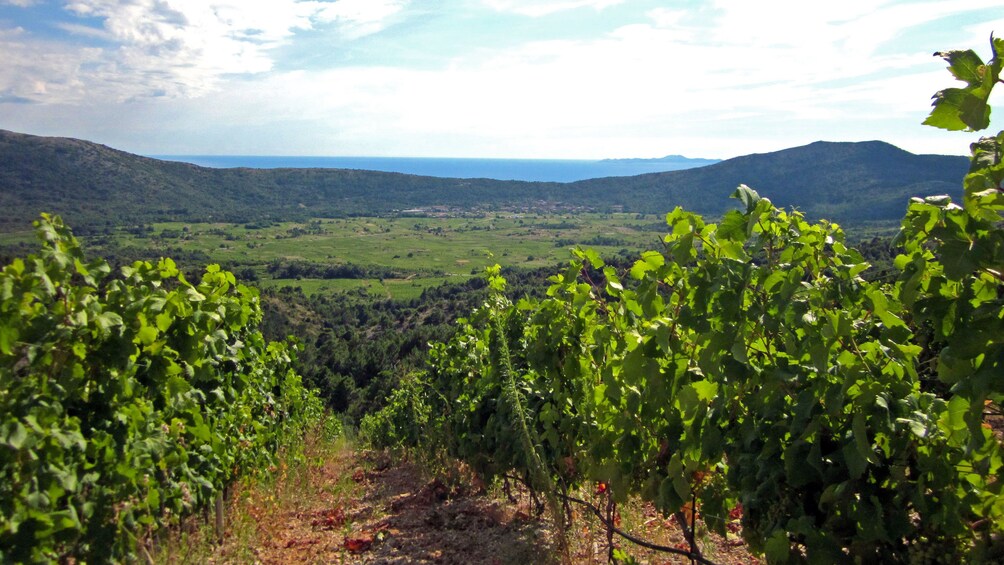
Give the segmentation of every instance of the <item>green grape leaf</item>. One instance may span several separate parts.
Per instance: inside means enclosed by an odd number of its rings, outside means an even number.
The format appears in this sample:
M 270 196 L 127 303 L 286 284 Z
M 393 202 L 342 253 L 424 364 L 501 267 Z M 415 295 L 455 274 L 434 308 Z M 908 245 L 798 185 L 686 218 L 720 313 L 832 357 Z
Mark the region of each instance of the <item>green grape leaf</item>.
M 908 426 L 911 432 L 919 438 L 925 438 L 928 434 L 928 430 L 924 422 L 917 419 L 907 418 L 899 418 L 896 423 L 904 424 Z
M 990 114 L 990 108 L 986 101 L 968 90 L 956 88 L 949 88 L 938 92 L 933 97 L 933 103 L 934 109 L 922 124 L 953 131 L 974 131 L 984 129 L 989 126 Z
M 985 169 L 995 167 L 1001 164 L 1004 141 L 1004 131 L 996 136 L 989 136 L 981 137 L 978 141 L 971 144 L 971 160 L 969 172 L 973 173 Z M 993 184 L 981 188 L 997 188 Z
M 692 382 L 690 385 L 697 394 L 698 399 L 704 402 L 712 402 L 717 396 L 719 387 L 718 383 L 703 380 Z
M 137 333 L 137 339 L 144 345 L 149 345 L 156 341 L 159 333 L 157 328 L 152 326 L 142 326 Z
M 729 259 L 744 262 L 748 261 L 749 257 L 745 251 L 742 243 L 738 241 L 727 241 L 729 240 L 720 242 L 718 249 L 723 256 Z
M 13 352 L 13 346 L 17 341 L 19 333 L 17 327 L 12 325 L 0 325 L 0 354 L 9 355 Z
M 28 437 L 26 428 L 19 421 L 15 420 L 13 421 L 9 421 L 5 426 L 5 431 L 4 444 L 16 450 L 22 449 Z
M 120 315 L 114 312 L 103 312 L 93 318 L 94 322 L 102 332 L 107 332 L 111 327 L 120 326 L 123 324 L 123 320 Z
M 758 193 L 753 189 L 744 184 L 740 184 L 732 195 L 732 197 L 741 201 L 745 207 L 747 213 L 752 213 L 762 199 Z
M 603 272 L 607 283 L 606 288 L 607 293 L 612 296 L 618 296 L 624 289 L 624 288 L 617 275 L 615 270 L 611 267 L 604 267 Z
M 867 468 L 868 464 L 858 448 L 856 444 L 848 443 L 841 450 L 851 478 L 858 479 L 862 476 Z
M 865 415 L 859 412 L 855 414 L 852 423 L 852 431 L 856 446 L 861 456 L 867 461 L 872 464 L 878 465 L 880 463 L 874 452 L 870 438 L 868 436 L 868 427 Z
M 968 436 L 965 418 L 970 406 L 968 401 L 964 398 L 960 396 L 955 396 L 948 403 L 946 411 L 942 414 L 938 421 L 939 428 L 949 437 L 952 442 L 960 444 L 965 441 L 966 437 Z
M 1004 61 L 1004 42 L 991 36 L 991 46 L 994 56 L 988 64 L 984 64 L 979 56 L 973 50 L 940 52 L 934 54 L 949 62 L 949 70 L 955 78 L 967 83 L 966 88 L 947 88 L 934 95 L 933 110 L 923 124 L 955 131 L 963 130 L 974 131 L 985 129 L 989 126 L 990 114 L 989 97 L 994 86 L 998 83 Z
M 157 329 L 162 332 L 166 332 L 170 327 L 174 319 L 174 316 L 168 312 L 162 312 L 156 316 L 155 320 Z
M 661 267 L 665 264 L 665 258 L 661 253 L 653 251 L 647 251 L 641 254 L 641 259 L 635 262 L 630 271 L 630 276 L 637 280 L 643 279 L 646 273 L 657 269 Z
M 861 541 L 866 543 L 876 541 L 889 542 L 889 535 L 886 529 L 885 522 L 885 512 L 881 502 L 874 496 L 866 501 L 860 501 L 862 506 L 855 514 L 858 521 L 858 537 Z
M 733 209 L 725 213 L 718 225 L 715 233 L 716 237 L 719 241 L 727 240 L 746 241 L 746 232 L 747 220 L 743 213 Z
M 943 243 L 938 250 L 938 254 L 944 267 L 945 274 L 953 279 L 959 280 L 975 271 L 978 266 L 978 261 L 973 257 L 972 243 L 968 241 L 950 240 Z
M 598 252 L 591 248 L 581 249 L 581 258 L 588 260 L 591 266 L 595 269 L 601 269 L 605 264 Z
M 787 534 L 783 529 L 775 529 L 767 540 L 764 547 L 767 560 L 771 563 L 788 563 L 791 553 L 791 549 Z
M 965 82 L 970 86 L 981 86 L 983 81 L 983 72 L 984 64 L 982 60 L 972 49 L 967 50 L 956 50 L 936 53 L 935 55 L 944 59 L 949 62 L 949 71 L 959 80 Z

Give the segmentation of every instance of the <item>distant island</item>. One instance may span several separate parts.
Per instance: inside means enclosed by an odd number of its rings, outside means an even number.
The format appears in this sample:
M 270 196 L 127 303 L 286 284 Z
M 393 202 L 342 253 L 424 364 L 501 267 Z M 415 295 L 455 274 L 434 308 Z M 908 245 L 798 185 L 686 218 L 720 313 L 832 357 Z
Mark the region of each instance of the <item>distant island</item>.
M 644 163 L 659 164 L 682 165 L 691 165 L 684 168 L 693 168 L 697 166 L 704 166 L 718 163 L 722 159 L 690 158 L 680 155 L 667 155 L 667 156 L 655 158 L 615 158 L 603 159 L 599 162 L 608 163 L 622 163 L 639 164 Z

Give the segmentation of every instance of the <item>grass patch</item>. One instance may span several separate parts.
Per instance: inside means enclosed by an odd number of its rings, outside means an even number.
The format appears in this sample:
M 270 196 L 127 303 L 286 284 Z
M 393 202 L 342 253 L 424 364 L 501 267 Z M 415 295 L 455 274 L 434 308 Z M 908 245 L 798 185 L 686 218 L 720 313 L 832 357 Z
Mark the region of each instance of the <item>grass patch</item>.
M 497 263 L 505 267 L 544 267 L 569 260 L 569 250 L 580 243 L 608 256 L 627 251 L 632 254 L 659 246 L 662 230 L 653 229 L 660 224 L 655 217 L 629 214 L 525 215 L 499 213 L 470 217 L 316 219 L 306 222 L 284 222 L 258 227 L 241 224 L 160 222 L 143 229 L 123 228 L 110 235 L 93 236 L 87 245 L 142 249 L 153 257 L 181 252 L 200 253 L 240 274 L 254 273 L 251 283 L 261 287 L 299 286 L 307 294 L 352 291 L 363 288 L 373 295 L 405 300 L 419 296 L 424 289 L 448 281 L 460 281 L 483 272 L 485 268 Z M 267 267 L 276 262 L 305 262 L 318 265 L 351 265 L 377 270 L 384 279 L 274 279 Z

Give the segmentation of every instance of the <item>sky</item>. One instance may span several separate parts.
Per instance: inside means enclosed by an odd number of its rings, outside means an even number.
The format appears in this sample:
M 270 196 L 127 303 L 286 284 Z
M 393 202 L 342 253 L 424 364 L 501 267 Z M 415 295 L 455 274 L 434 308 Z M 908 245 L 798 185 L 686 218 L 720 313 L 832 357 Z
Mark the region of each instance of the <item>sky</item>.
M 585 159 L 662 157 L 669 154 L 716 159 L 772 151 L 817 141 L 884 140 L 916 153 L 966 154 L 977 134 L 922 127 L 935 91 L 957 85 L 933 52 L 971 48 L 987 60 L 991 32 L 1004 33 L 1004 0 L 842 0 L 835 2 L 807 0 L 333 0 L 0 0 L 0 128 L 30 134 L 82 138 L 144 155 L 304 155 Z

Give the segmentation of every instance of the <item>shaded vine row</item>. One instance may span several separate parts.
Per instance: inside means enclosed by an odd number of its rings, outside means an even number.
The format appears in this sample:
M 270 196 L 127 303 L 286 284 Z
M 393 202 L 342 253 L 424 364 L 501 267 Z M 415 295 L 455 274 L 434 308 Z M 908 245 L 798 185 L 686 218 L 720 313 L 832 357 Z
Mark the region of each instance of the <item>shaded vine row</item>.
M 277 453 L 320 416 L 322 406 L 314 393 L 306 389 L 293 368 L 295 345 L 289 342 L 267 343 L 257 328 L 262 316 L 257 291 L 237 283 L 232 274 L 210 265 L 198 283 L 189 282 L 170 259 L 132 264 L 114 278 L 106 261 L 87 259 L 74 236 L 58 217 L 44 216 L 35 223 L 42 250 L 4 267 L 0 279 L 0 562 L 115 562 L 136 560 L 159 527 L 176 524 L 184 516 L 218 505 L 222 491 L 238 477 L 260 472 L 276 462 Z

